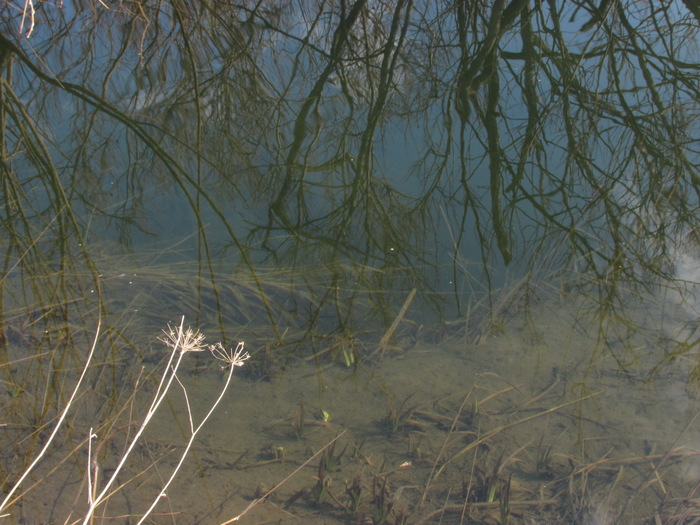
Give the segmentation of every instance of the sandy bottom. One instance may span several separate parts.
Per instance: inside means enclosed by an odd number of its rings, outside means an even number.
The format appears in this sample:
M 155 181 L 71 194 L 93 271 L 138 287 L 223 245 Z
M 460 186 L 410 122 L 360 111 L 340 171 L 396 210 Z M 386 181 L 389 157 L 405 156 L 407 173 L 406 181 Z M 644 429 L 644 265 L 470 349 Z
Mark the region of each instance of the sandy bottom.
M 234 379 L 224 399 L 196 441 L 178 477 L 151 520 L 158 523 L 225 523 L 243 513 L 238 523 L 390 523 L 574 523 L 593 524 L 670 522 L 680 517 L 700 514 L 693 491 L 700 478 L 700 423 L 696 418 L 700 405 L 688 392 L 687 379 L 693 364 L 692 353 L 669 360 L 650 377 L 649 372 L 665 353 L 664 338 L 594 314 L 582 315 L 582 307 L 568 300 L 531 305 L 527 314 L 512 314 L 477 344 L 458 331 L 438 344 L 418 341 L 351 369 L 340 363 L 296 363 L 274 379 L 255 381 L 239 374 Z M 168 405 L 153 423 L 120 483 L 156 462 L 146 473 L 126 484 L 104 512 L 121 522 L 130 522 L 126 515 L 139 515 L 157 495 L 159 479 L 167 478 L 182 451 L 189 425 L 180 390 L 174 389 Z M 79 472 L 74 472 L 77 482 L 40 490 L 58 496 L 56 503 L 28 495 L 22 512 L 28 523 L 49 522 L 29 516 L 64 517 L 84 503 L 85 496 L 67 497 L 81 491 Z M 196 422 L 215 399 L 223 383 L 224 374 L 215 362 L 194 374 L 182 374 Z M 107 469 L 121 449 L 117 446 L 99 459 Z M 637 322 L 649 324 L 649 310 L 633 314 Z

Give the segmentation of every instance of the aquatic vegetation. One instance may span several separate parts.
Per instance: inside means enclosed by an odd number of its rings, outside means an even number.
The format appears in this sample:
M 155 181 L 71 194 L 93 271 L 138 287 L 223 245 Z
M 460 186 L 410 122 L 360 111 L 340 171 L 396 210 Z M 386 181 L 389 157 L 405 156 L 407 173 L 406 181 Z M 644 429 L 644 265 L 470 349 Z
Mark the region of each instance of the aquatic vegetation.
M 298 405 L 294 415 L 292 419 L 292 426 L 294 434 L 299 440 L 303 439 L 306 433 L 306 428 L 307 424 L 305 414 L 304 405 L 302 401 Z

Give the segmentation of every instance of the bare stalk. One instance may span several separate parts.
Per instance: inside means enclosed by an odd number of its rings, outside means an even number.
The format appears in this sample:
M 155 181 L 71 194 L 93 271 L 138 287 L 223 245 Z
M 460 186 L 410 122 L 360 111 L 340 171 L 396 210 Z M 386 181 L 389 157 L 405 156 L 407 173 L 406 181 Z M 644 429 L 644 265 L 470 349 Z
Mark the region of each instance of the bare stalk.
M 197 331 L 184 330 L 184 316 L 176 329 L 170 327 L 161 340 L 172 350 L 159 384 L 144 419 L 105 485 L 98 494 L 92 476 L 88 477 L 89 507 L 82 524 L 86 525 L 92 521 L 97 506 L 109 499 L 114 492 L 111 488 L 150 421 L 158 410 L 174 381 L 180 385 L 184 393 L 190 425 L 191 436 L 171 475 L 138 523 L 143 523 L 151 513 L 168 489 L 181 467 L 197 435 L 221 401 L 229 385 L 235 367 L 242 366 L 249 357 L 241 341 L 235 350 L 227 350 L 219 343 L 207 347 L 203 344 L 204 336 Z M 186 389 L 176 375 L 183 357 L 186 353 L 203 351 L 208 348 L 213 356 L 224 363 L 223 368 L 230 368 L 225 383 L 219 395 L 201 422 L 195 427 Z M 90 440 L 94 437 L 91 430 Z
M 202 342 L 204 338 L 199 332 L 192 332 L 189 328 L 186 332 L 183 327 L 184 323 L 184 315 L 179 326 L 175 331 L 169 327 L 169 331 L 165 332 L 166 337 L 161 340 L 172 349 L 170 357 L 151 404 L 142 423 L 133 438 L 129 446 L 122 456 L 118 464 L 100 493 L 93 497 L 82 525 L 87 525 L 92 519 L 96 507 L 107 498 L 109 491 L 145 429 L 157 411 L 171 386 L 185 352 L 200 351 L 204 349 Z M 88 488 L 90 492 L 96 492 L 93 486 Z M 178 357 L 174 365 L 172 364 L 176 353 Z
M 227 352 L 220 343 L 211 347 L 210 350 L 215 357 L 223 361 L 228 364 L 224 368 L 229 368 L 228 374 L 224 385 L 218 397 L 199 425 L 193 429 L 192 414 L 187 401 L 190 426 L 192 433 L 178 463 L 160 492 L 146 512 L 138 522 L 138 525 L 142 524 L 151 513 L 161 498 L 165 497 L 168 488 L 174 479 L 181 467 L 192 445 L 197 434 L 208 420 L 222 399 L 227 389 L 236 366 L 242 366 L 249 357 L 247 352 L 244 353 L 244 343 L 240 342 L 235 351 Z M 184 391 L 184 386 L 180 384 Z

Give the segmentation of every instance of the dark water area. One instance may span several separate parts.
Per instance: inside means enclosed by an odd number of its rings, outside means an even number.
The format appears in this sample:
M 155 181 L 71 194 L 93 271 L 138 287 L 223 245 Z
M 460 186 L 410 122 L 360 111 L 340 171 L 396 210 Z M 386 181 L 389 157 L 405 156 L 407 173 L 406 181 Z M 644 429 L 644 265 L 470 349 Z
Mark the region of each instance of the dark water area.
M 12 523 L 87 522 L 240 523 L 682 524 L 700 521 L 698 318 L 700 314 L 700 111 L 699 8 L 689 2 L 372 2 L 53 2 L 9 0 L 0 4 L 0 256 L 0 519 Z M 240 340 L 251 356 L 233 354 Z

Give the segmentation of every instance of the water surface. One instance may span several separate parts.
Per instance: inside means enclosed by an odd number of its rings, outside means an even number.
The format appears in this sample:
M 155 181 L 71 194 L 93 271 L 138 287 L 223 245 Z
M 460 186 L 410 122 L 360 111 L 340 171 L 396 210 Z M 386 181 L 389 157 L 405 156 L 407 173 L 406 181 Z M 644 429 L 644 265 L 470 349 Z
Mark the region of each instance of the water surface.
M 698 236 L 698 13 L 684 3 L 491 2 L 485 5 L 358 1 L 354 3 L 190 3 L 37 6 L 35 13 L 5 2 L 0 30 L 2 195 L 0 353 L 3 492 L 8 494 L 53 430 L 84 365 L 98 325 L 97 351 L 54 445 L 18 491 L 23 500 L 5 504 L 11 522 L 72 521 L 87 511 L 89 486 L 102 487 L 133 439 L 167 366 L 161 331 L 182 321 L 230 348 L 243 339 L 250 355 L 189 451 L 176 480 L 156 507 L 156 522 L 223 523 L 242 513 L 247 523 L 692 523 L 698 517 L 697 329 L 700 283 Z M 221 364 L 204 352 L 187 355 L 167 398 L 118 477 L 119 489 L 97 513 L 104 520 L 142 517 L 177 464 L 178 454 L 223 387 Z

